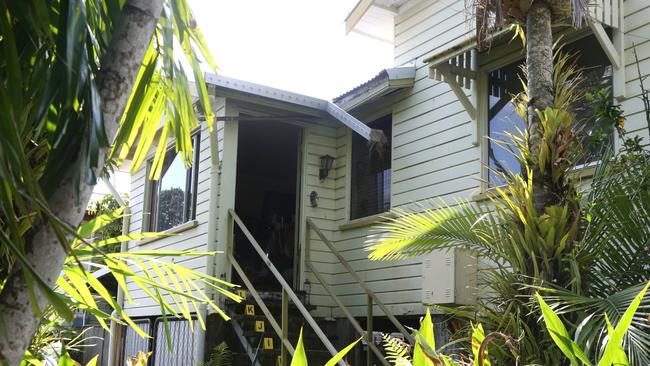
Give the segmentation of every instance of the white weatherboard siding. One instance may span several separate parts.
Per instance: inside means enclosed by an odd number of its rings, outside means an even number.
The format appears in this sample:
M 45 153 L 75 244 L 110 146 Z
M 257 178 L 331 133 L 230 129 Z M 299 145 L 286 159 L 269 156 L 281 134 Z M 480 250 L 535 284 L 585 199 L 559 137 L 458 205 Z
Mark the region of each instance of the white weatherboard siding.
M 394 52 L 395 65 L 401 65 L 419 59 L 423 59 L 425 55 L 433 53 L 474 34 L 474 20 L 467 15 L 465 0 L 439 0 L 437 1 L 421 1 L 395 17 L 395 29 Z
M 303 160 L 303 186 L 302 199 L 303 221 L 301 230 L 302 238 L 306 236 L 304 222 L 306 218 L 310 218 L 328 239 L 333 241 L 337 229 L 336 188 L 340 179 L 345 179 L 337 174 L 341 160 L 338 149 L 338 137 L 339 131 L 348 128 L 337 128 L 310 124 L 304 126 L 303 133 L 304 153 Z M 334 282 L 333 278 L 335 257 L 314 231 L 310 229 L 308 243 L 310 250 L 308 254 L 312 263 L 330 285 Z M 318 316 L 331 316 L 331 310 L 334 305 L 333 301 L 313 274 L 305 268 L 305 278 L 311 284 L 310 303 L 319 307 L 313 313 Z M 319 179 L 320 156 L 329 155 L 337 158 L 328 176 L 322 183 Z M 318 207 L 311 207 L 309 197 L 311 191 L 316 191 L 319 197 L 318 202 Z M 305 239 L 299 240 L 304 243 Z
M 645 119 L 642 101 L 639 99 L 640 93 L 639 77 L 634 56 L 633 45 L 636 45 L 636 50 L 639 60 L 642 77 L 647 77 L 650 73 L 650 3 L 646 0 L 626 0 L 624 4 L 625 8 L 624 24 L 626 36 L 625 37 L 625 55 L 626 95 L 627 99 L 621 103 L 627 119 L 625 127 L 628 133 L 637 134 L 644 138 L 645 145 L 650 143 L 650 137 Z M 647 78 L 644 83 L 646 90 L 650 88 L 650 78 Z
M 201 129 L 201 135 L 197 192 L 196 226 L 170 237 L 144 243 L 134 242 L 129 243 L 129 250 L 151 250 L 155 249 L 176 250 L 186 250 L 207 251 L 207 237 L 209 209 L 211 159 L 210 154 L 210 135 L 207 124 L 203 123 Z M 145 190 L 147 186 L 147 172 L 146 163 L 132 176 L 130 199 L 129 203 L 132 211 L 131 222 L 131 232 L 147 231 L 143 226 L 143 219 L 145 206 Z M 132 304 L 125 298 L 125 309 L 133 316 L 143 316 L 160 315 L 160 308 L 148 295 L 135 284 L 130 281 L 126 283 L 133 300 Z M 207 257 L 167 257 L 160 260 L 176 262 L 194 270 L 206 271 Z M 222 123 L 218 123 L 218 131 L 220 140 L 222 139 Z M 223 145 L 220 141 L 219 146 Z
M 481 147 L 473 145 L 472 134 L 474 126 L 469 116 L 448 85 L 428 78 L 428 66 L 423 64 L 422 60 L 473 34 L 473 20 L 467 23 L 464 1 L 438 0 L 434 1 L 421 1 L 395 17 L 395 65 L 413 62 L 416 66 L 415 84 L 402 99 L 393 104 L 392 183 L 392 207 L 414 207 L 413 203 L 440 198 L 452 204 L 456 198 L 469 200 L 481 190 Z M 373 226 L 366 226 L 336 232 L 336 246 L 369 285 L 396 315 L 421 314 L 424 309 L 421 303 L 421 258 L 398 261 L 369 261 L 363 245 Z M 626 100 L 621 103 L 627 117 L 626 126 L 628 133 L 642 135 L 647 145 L 649 137 L 641 100 L 639 82 L 632 46 L 635 42 L 643 75 L 650 75 L 650 3 L 644 0 L 626 0 L 625 4 L 626 50 Z M 339 264 L 335 264 L 333 277 L 336 291 L 356 316 L 363 316 L 366 312 L 366 295 Z M 349 201 L 344 179 L 337 188 L 338 216 L 340 224 L 345 224 Z M 349 157 L 342 159 L 348 140 L 342 137 L 337 163 L 349 162 Z M 507 50 L 502 56 L 482 55 L 482 62 L 507 57 Z M 334 315 L 341 318 L 342 313 L 335 308 Z M 339 169 L 338 175 L 345 174 L 346 168 Z M 375 316 L 384 315 L 375 307 Z M 373 119 L 356 116 L 365 121 Z
M 472 23 L 466 21 L 464 0 L 422 0 L 395 17 L 395 65 L 413 61 L 417 68 L 413 87 L 396 97 L 393 105 L 383 105 L 384 110 L 371 115 L 356 115 L 361 121 L 369 121 L 391 112 L 393 119 L 392 154 L 392 207 L 414 207 L 414 203 L 439 198 L 451 203 L 455 198 L 470 199 L 481 190 L 481 147 L 473 144 L 474 124 L 447 84 L 428 78 L 428 67 L 421 60 L 473 34 Z M 424 308 L 421 303 L 421 258 L 386 262 L 368 260 L 364 245 L 372 225 L 347 227 L 350 195 L 349 156 L 351 130 L 343 126 L 327 126 L 304 123 L 303 133 L 301 184 L 301 251 L 305 249 L 305 218 L 310 217 L 395 315 L 423 314 Z M 627 118 L 626 128 L 630 134 L 640 134 L 648 144 L 649 138 L 642 103 L 638 98 L 640 89 L 632 45 L 636 44 L 641 70 L 645 77 L 650 73 L 650 5 L 646 0 L 626 0 L 624 14 L 626 62 L 625 70 L 627 99 L 621 102 Z M 355 316 L 365 316 L 367 303 L 367 295 L 314 233 L 310 232 L 308 256 Z M 210 165 L 208 134 L 204 126 L 202 135 L 197 218 L 198 226 L 175 237 L 156 241 L 137 248 L 197 249 L 206 250 L 207 229 Z M 311 283 L 310 303 L 317 306 L 314 316 L 343 316 L 314 276 L 303 266 L 302 277 Z M 145 171 L 142 169 L 133 175 L 131 187 L 132 231 L 141 230 Z M 135 304 L 126 304 L 129 311 L 141 314 L 156 314 L 160 311 L 139 291 L 133 291 Z M 336 157 L 330 176 L 323 183 L 318 179 L 319 157 L 326 154 Z M 489 55 L 482 55 L 481 63 L 504 57 L 510 52 L 495 50 Z M 192 268 L 203 269 L 207 261 L 200 259 L 184 259 Z M 318 207 L 310 207 L 309 195 L 313 190 L 319 194 Z M 382 312 L 375 306 L 374 316 L 383 316 Z M 219 123 L 221 139 L 223 123 Z M 131 243 L 131 248 L 137 247 L 137 243 Z
M 402 98 L 393 104 L 392 170 L 391 205 L 394 208 L 407 206 L 413 202 L 439 197 L 450 199 L 454 197 L 469 198 L 472 192 L 479 188 L 479 182 L 473 178 L 480 174 L 480 149 L 472 145 L 470 123 L 470 118 L 446 84 L 428 78 L 428 66 L 421 62 L 422 56 L 464 36 L 470 32 L 465 23 L 464 5 L 462 1 L 422 1 L 396 17 L 395 32 L 395 64 L 399 65 L 416 60 L 415 84 Z M 372 231 L 372 225 L 338 231 L 336 246 L 379 298 L 396 315 L 421 314 L 424 310 L 421 301 L 421 258 L 416 258 L 398 261 L 369 261 L 364 246 L 367 237 Z M 336 265 L 337 271 L 334 277 L 337 292 L 356 317 L 365 315 L 367 307 L 367 296 L 341 265 Z M 340 187 L 339 192 L 339 224 L 345 224 L 349 202 L 345 187 Z M 374 311 L 375 316 L 384 316 L 376 305 Z M 343 316 L 339 310 L 335 309 L 335 316 Z

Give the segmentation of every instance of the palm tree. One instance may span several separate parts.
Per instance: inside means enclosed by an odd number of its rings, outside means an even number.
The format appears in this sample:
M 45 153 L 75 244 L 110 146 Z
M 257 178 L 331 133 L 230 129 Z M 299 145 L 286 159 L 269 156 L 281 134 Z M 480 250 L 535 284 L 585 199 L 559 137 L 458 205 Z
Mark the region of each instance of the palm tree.
M 0 115 L 0 174 L 2 181 L 0 192 L 0 316 L 0 361 L 18 365 L 45 308 L 52 305 L 66 319 L 72 315 L 70 308 L 53 288 L 67 258 L 97 177 L 104 168 L 122 160 L 134 149 L 134 170 L 141 164 L 155 139 L 160 121 L 164 121 L 152 172 L 154 178 L 160 174 L 167 138 L 173 135 L 186 163 L 190 165 L 191 147 L 190 129 L 197 124 L 187 77 L 174 52 L 174 42 L 180 44 L 186 60 L 193 70 L 203 111 L 211 126 L 212 115 L 200 67 L 199 54 L 213 70 L 215 66 L 185 0 L 124 1 L 120 0 L 99 1 L 61 0 L 51 1 L 0 1 Z
M 549 107 L 554 107 L 554 85 L 553 74 L 554 70 L 553 61 L 553 39 L 552 28 L 555 22 L 560 21 L 564 22 L 567 17 L 572 17 L 574 27 L 581 27 L 586 16 L 587 0 L 526 0 L 522 1 L 504 0 L 473 0 L 473 10 L 476 16 L 476 28 L 479 47 L 483 47 L 490 32 L 496 28 L 511 24 L 525 27 L 527 86 L 529 100 L 527 117 L 528 127 L 528 143 L 534 155 L 539 151 L 542 143 L 540 118 L 536 111 L 542 111 Z M 545 207 L 557 203 L 563 192 L 559 192 L 551 177 L 545 174 L 534 162 L 530 166 L 533 177 L 533 203 L 538 212 L 542 213 Z

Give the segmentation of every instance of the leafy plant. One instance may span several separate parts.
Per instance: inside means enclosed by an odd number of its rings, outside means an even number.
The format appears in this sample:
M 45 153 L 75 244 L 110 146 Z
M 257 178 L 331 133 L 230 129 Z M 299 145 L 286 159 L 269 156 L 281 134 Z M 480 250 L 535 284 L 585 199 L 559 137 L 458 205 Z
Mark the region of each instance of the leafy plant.
M 240 297 L 228 290 L 236 286 L 227 282 L 195 270 L 191 270 L 173 262 L 160 259 L 165 257 L 204 256 L 214 255 L 217 253 L 180 250 L 131 250 L 127 252 L 104 253 L 102 249 L 115 243 L 164 236 L 159 233 L 142 232 L 123 235 L 90 243 L 78 239 L 71 244 L 71 253 L 64 266 L 61 277 L 57 281 L 57 285 L 64 294 L 70 305 L 87 311 L 96 317 L 101 326 L 108 330 L 107 320 L 116 320 L 99 309 L 93 295 L 94 292 L 119 314 L 119 321 L 127 324 L 143 337 L 148 336 L 130 318 L 100 281 L 78 264 L 86 262 L 100 262 L 96 267 L 107 269 L 114 278 L 124 293 L 127 300 L 133 302 L 126 282 L 132 282 L 149 296 L 160 308 L 164 323 L 169 348 L 172 348 L 167 321 L 167 313 L 175 317 L 187 319 L 193 328 L 192 313 L 196 315 L 200 326 L 205 328 L 205 322 L 199 310 L 199 305 L 207 305 L 226 319 L 230 319 L 204 291 L 208 288 L 237 302 L 241 301 Z M 115 220 L 120 220 L 123 216 L 123 207 L 113 212 L 102 215 L 80 226 L 77 232 L 78 237 L 88 237 L 90 233 L 101 229 Z
M 232 366 L 232 354 L 229 348 L 225 342 L 222 342 L 214 347 L 211 353 L 207 362 L 203 363 L 203 366 Z
M 127 366 L 146 366 L 147 363 L 152 353 L 151 352 L 145 353 L 141 351 L 139 351 L 137 355 L 133 357 L 130 357 L 126 362 Z
M 635 297 L 621 317 L 616 327 L 612 327 L 606 313 L 604 314 L 607 324 L 607 330 L 608 338 L 603 351 L 597 364 L 599 366 L 610 366 L 615 365 L 626 366 L 631 365 L 624 348 L 621 345 L 627 331 L 634 320 L 634 316 L 638 309 L 650 285 L 649 281 Z M 556 345 L 570 361 L 572 365 L 592 365 L 582 349 L 571 339 L 567 330 L 558 315 L 550 308 L 538 293 L 535 297 L 540 306 L 546 327 Z
M 190 327 L 194 327 L 193 316 L 196 316 L 200 326 L 205 329 L 205 322 L 199 310 L 199 306 L 209 306 L 226 319 L 230 319 L 207 294 L 205 290 L 210 289 L 237 302 L 242 299 L 229 290 L 234 285 L 198 271 L 189 269 L 164 258 L 210 256 L 216 253 L 178 250 L 132 250 L 128 252 L 104 252 L 103 249 L 116 243 L 141 239 L 162 237 L 163 234 L 144 232 L 122 235 L 90 242 L 80 239 L 75 240 L 71 246 L 71 252 L 57 281 L 56 291 L 63 295 L 64 306 L 85 311 L 94 316 L 104 329 L 109 330 L 108 322 L 113 321 L 127 325 L 142 337 L 149 337 L 131 318 L 108 290 L 87 267 L 94 270 L 105 269 L 112 276 L 124 293 L 127 301 L 133 302 L 131 294 L 134 289 L 127 286 L 127 281 L 132 283 L 146 294 L 160 307 L 168 347 L 171 352 L 173 348 L 169 334 L 168 317 L 174 317 L 188 320 Z M 52 333 L 53 327 L 62 323 L 60 317 L 48 307 L 49 320 L 40 327 L 34 340 L 41 340 L 41 344 L 31 348 L 30 359 L 37 359 L 38 349 L 54 342 L 68 342 L 60 337 L 60 333 Z M 111 223 L 123 219 L 123 206 L 112 212 L 103 214 L 80 226 L 77 232 L 79 238 L 92 237 L 92 233 L 101 230 Z M 102 311 L 98 303 L 102 299 L 118 316 L 114 317 L 108 312 Z
M 292 360 L 290 366 L 308 366 L 306 353 L 305 352 L 302 336 L 302 326 L 301 328 L 299 338 L 297 342 Z M 328 361 L 324 366 L 332 366 L 336 365 L 339 361 L 343 359 L 348 352 L 362 339 L 360 338 L 354 342 L 347 346 Z
M 96 216 L 113 212 L 121 207 L 120 203 L 115 198 L 112 194 L 108 194 L 103 197 L 90 203 L 87 212 Z M 94 234 L 97 238 L 106 239 L 116 237 L 122 234 L 123 220 L 114 220 L 98 230 Z M 118 242 L 109 246 L 104 249 L 105 252 L 114 252 L 119 251 L 120 245 Z M 124 202 L 128 205 L 128 200 Z
M 382 339 L 384 350 L 386 354 L 386 360 L 392 364 L 396 366 L 412 366 L 410 355 L 411 351 L 411 346 L 407 343 L 400 339 L 392 337 L 388 334 L 382 334 Z
M 576 326 L 593 313 L 606 313 L 609 318 L 617 320 L 650 275 L 650 256 L 644 254 L 650 241 L 650 199 L 648 158 L 646 153 L 624 154 L 611 161 L 611 152 L 603 156 L 588 191 L 579 193 L 573 171 L 577 157 L 572 152 L 579 146 L 573 130 L 573 115 L 565 110 L 575 98 L 573 83 L 566 73 L 576 72 L 560 55 L 554 78 L 556 107 L 536 111 L 539 124 L 536 131 L 538 140 L 534 146 L 528 143 L 533 138 L 527 130 L 512 136 L 523 175 L 502 174 L 507 186 L 492 188 L 491 206 L 459 201 L 455 205 L 426 203 L 411 211 L 395 209 L 397 216 L 378 226 L 377 233 L 368 239 L 369 259 L 391 260 L 421 255 L 436 250 L 462 249 L 470 251 L 490 265 L 479 272 L 482 288 L 476 305 L 446 309 L 461 318 L 478 320 L 488 329 L 502 334 L 521 335 L 516 354 L 491 347 L 489 355 L 500 363 L 512 363 L 517 356 L 524 363 L 552 364 L 561 354 L 550 346 L 553 342 L 541 326 L 529 315 L 538 307 L 532 298 L 536 288 L 548 288 L 552 298 L 561 303 L 562 314 L 569 323 Z M 626 336 L 625 348 L 632 365 L 648 364 L 650 358 L 650 334 L 647 323 L 640 320 L 632 323 Z M 583 329 L 578 340 L 590 357 L 597 354 L 608 332 L 604 318 L 593 318 L 590 326 Z M 518 109 L 526 120 L 528 95 L 518 96 Z M 644 298 L 643 307 L 650 306 L 650 298 Z
M 4 177 L 0 195 L 0 304 L 3 334 L 12 333 L 12 337 L 0 337 L 1 357 L 13 365 L 18 363 L 45 307 L 50 305 L 68 321 L 74 316 L 69 304 L 53 287 L 69 251 L 98 175 L 107 167 L 113 167 L 134 152 L 132 170 L 137 170 L 152 147 L 157 144 L 152 173 L 153 178 L 158 177 L 168 139 L 173 137 L 186 165 L 191 163 L 191 129 L 198 125 L 188 78 L 182 65 L 185 60 L 194 74 L 201 111 L 212 129 L 213 116 L 201 68 L 202 62 L 214 71 L 216 67 L 186 0 L 118 1 L 90 1 L 68 0 L 44 1 L 29 0 L 0 2 L 0 73 L 3 81 L 0 86 L 0 176 Z M 156 133 L 162 120 L 161 134 Z
M 487 345 L 496 337 L 501 337 L 505 339 L 511 353 L 517 355 L 516 347 L 508 336 L 495 332 L 485 335 L 482 325 L 472 326 L 472 358 L 466 360 L 462 357 L 445 355 L 435 350 L 435 341 L 429 311 L 421 323 L 420 329 L 413 333 L 417 343 L 413 351 L 413 363 L 409 354 L 410 347 L 399 340 L 383 334 L 384 345 L 387 355 L 386 360 L 397 366 L 421 366 L 425 365 L 446 366 L 487 366 L 491 365 L 487 352 Z M 535 298 L 540 307 L 543 324 L 557 347 L 573 366 L 597 364 L 599 366 L 629 366 L 630 362 L 624 349 L 621 344 L 650 285 L 649 281 L 636 296 L 614 328 L 607 319 L 608 339 L 598 362 L 592 363 L 581 348 L 570 336 L 560 317 L 545 301 L 539 293 L 535 293 Z M 561 364 L 561 358 L 552 359 L 553 364 Z

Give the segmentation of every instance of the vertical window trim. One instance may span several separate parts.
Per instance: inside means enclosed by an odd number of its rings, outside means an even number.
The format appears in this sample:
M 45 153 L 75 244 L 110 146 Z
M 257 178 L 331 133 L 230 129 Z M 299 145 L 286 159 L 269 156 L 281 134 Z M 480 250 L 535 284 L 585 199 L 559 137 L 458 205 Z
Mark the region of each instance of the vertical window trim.
M 198 167 L 200 159 L 200 150 L 201 130 L 199 129 L 193 132 L 191 138 L 193 146 L 192 153 L 192 166 L 187 170 L 186 177 L 186 192 L 192 192 L 184 197 L 183 222 L 179 226 L 196 219 L 196 191 L 198 191 Z M 143 220 L 143 231 L 157 232 L 158 211 L 157 207 L 160 194 L 160 180 L 150 180 L 149 177 L 152 165 L 152 159 L 147 160 L 145 191 L 145 199 L 148 216 L 148 220 Z M 174 142 L 169 142 L 165 152 L 165 156 L 170 150 L 174 149 Z M 175 229 L 173 227 L 167 230 Z
M 489 128 L 489 121 L 488 117 L 489 105 L 488 101 L 489 93 L 488 89 L 489 85 L 489 74 L 494 71 L 522 59 L 526 55 L 519 52 L 514 52 L 502 56 L 498 56 L 490 62 L 484 64 L 480 64 L 480 59 L 476 79 L 478 91 L 477 102 L 477 115 L 481 164 L 481 176 L 480 189 L 483 193 L 490 190 L 489 181 L 489 142 L 488 138 Z
M 392 109 L 382 109 L 380 112 L 374 113 L 370 117 L 365 119 L 372 121 L 369 124 L 382 118 L 390 116 L 391 122 L 391 132 L 390 141 L 391 139 L 390 153 L 391 157 L 389 161 L 391 175 L 390 184 L 388 187 L 389 195 L 388 210 L 386 211 L 360 217 L 352 218 L 352 177 L 353 171 L 352 167 L 353 159 L 353 150 L 354 132 L 348 129 L 346 154 L 347 152 L 346 165 L 346 183 L 345 222 L 347 223 L 360 222 L 377 217 L 385 215 L 393 209 L 393 186 L 394 182 L 393 173 L 393 146 L 392 142 L 393 134 L 393 126 L 394 118 Z

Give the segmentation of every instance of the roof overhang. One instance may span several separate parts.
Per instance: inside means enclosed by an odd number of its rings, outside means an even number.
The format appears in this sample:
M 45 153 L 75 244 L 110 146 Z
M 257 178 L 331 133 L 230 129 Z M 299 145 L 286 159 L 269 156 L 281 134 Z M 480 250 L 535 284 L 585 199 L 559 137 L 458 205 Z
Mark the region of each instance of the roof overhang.
M 358 33 L 376 39 L 393 44 L 394 34 L 394 16 L 399 13 L 402 6 L 410 0 L 359 0 L 345 20 L 346 34 L 353 32 Z
M 283 90 L 210 73 L 205 73 L 205 82 L 213 87 L 216 96 L 224 97 L 275 108 L 299 113 L 309 116 L 338 121 L 369 141 L 371 137 L 371 128 L 333 103 L 325 100 Z
M 416 66 L 406 66 L 393 68 L 384 69 L 373 78 L 353 89 L 335 98 L 333 102 L 341 108 L 347 111 L 351 110 L 401 89 L 409 88 L 413 86 L 415 79 Z

